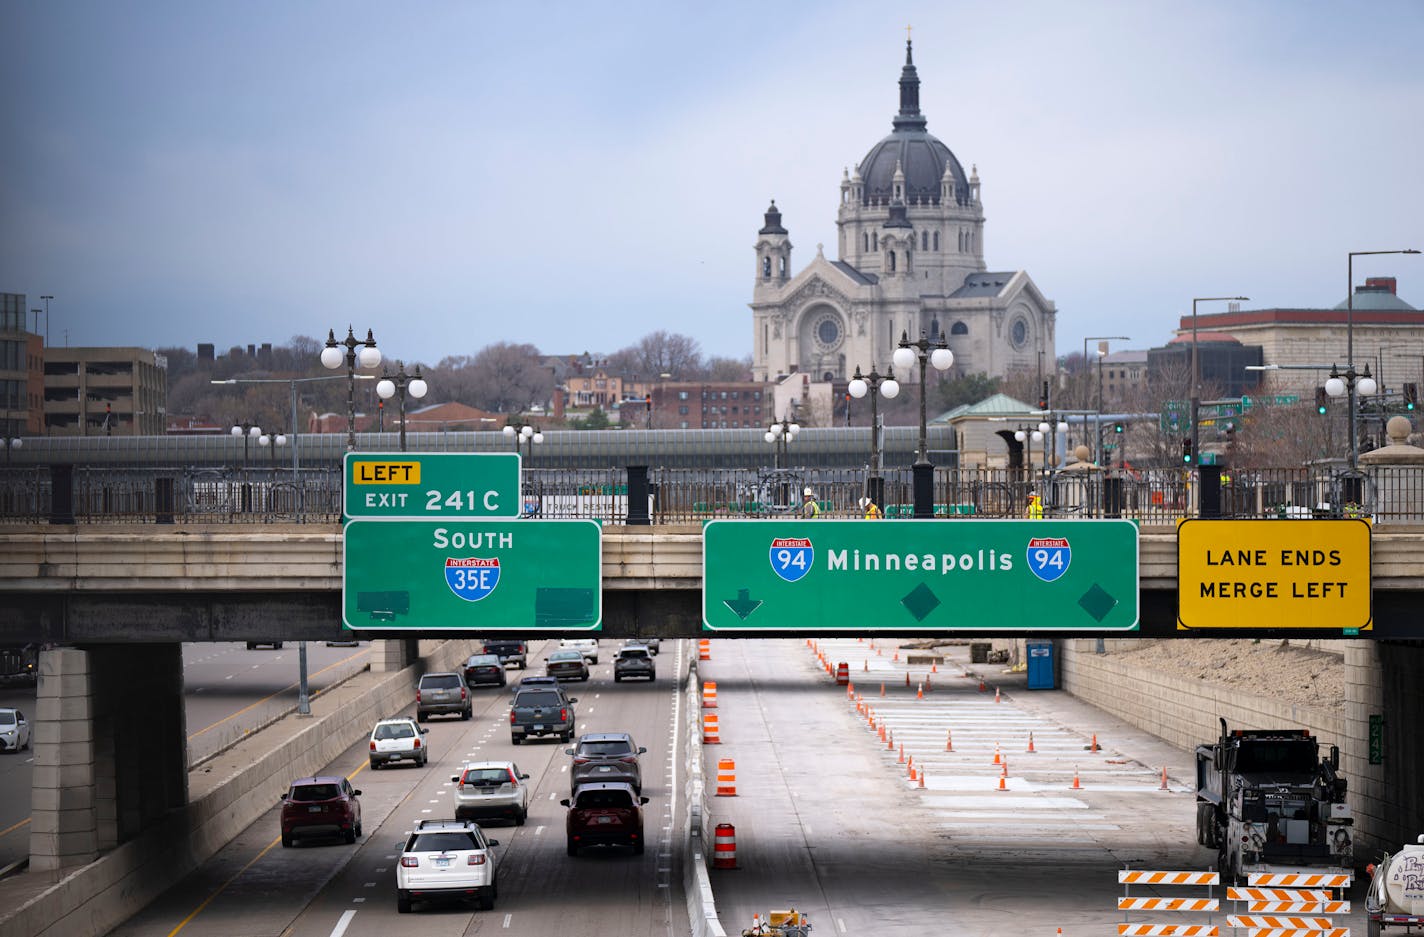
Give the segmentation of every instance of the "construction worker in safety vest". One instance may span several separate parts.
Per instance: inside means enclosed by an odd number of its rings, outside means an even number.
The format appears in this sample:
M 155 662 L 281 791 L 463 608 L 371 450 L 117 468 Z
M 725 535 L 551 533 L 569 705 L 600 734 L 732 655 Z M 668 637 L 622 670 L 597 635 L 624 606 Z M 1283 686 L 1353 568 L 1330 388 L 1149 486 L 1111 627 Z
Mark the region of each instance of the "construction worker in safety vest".
M 1030 492 L 1024 516 L 1029 519 L 1043 519 L 1043 507 L 1041 499 L 1036 492 Z
M 859 505 L 863 513 L 864 519 L 883 519 L 883 513 L 879 507 L 870 497 L 866 496 L 859 499 Z
M 816 502 L 814 492 L 812 488 L 806 487 L 803 492 L 803 502 L 801 508 L 801 514 L 803 518 L 810 519 L 814 519 L 820 517 L 820 509 L 818 503 Z

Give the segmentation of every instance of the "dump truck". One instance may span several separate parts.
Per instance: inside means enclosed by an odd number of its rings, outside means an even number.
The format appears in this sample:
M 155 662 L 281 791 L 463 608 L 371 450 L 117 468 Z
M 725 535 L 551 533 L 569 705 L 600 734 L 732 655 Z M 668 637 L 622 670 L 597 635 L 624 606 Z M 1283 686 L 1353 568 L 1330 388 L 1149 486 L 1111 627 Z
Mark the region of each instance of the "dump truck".
M 1379 937 L 1383 931 L 1392 928 L 1403 928 L 1406 935 L 1418 928 L 1424 928 L 1424 835 L 1420 835 L 1416 844 L 1405 845 L 1398 853 L 1383 856 L 1380 861 L 1366 866 L 1372 878 L 1366 898 L 1367 924 L 1368 937 Z
M 1218 850 L 1218 870 L 1225 882 L 1236 883 L 1252 873 L 1351 873 L 1353 868 L 1353 817 L 1345 798 L 1347 783 L 1339 774 L 1339 751 L 1335 745 L 1323 759 L 1317 739 L 1304 729 L 1228 730 L 1226 720 L 1221 718 L 1221 733 L 1217 742 L 1196 747 L 1197 791 L 1196 833 L 1199 844 Z

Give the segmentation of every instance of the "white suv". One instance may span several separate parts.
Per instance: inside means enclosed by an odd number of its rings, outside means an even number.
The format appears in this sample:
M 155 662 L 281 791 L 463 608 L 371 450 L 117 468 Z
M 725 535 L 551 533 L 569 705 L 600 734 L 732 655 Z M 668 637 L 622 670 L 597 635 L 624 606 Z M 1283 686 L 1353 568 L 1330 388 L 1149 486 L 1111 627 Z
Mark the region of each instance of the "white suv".
M 590 664 L 598 664 L 598 640 L 593 638 L 566 638 L 561 640 L 560 645 L 561 650 L 569 649 L 578 650 Z
M 409 835 L 396 868 L 397 908 L 400 913 L 410 912 L 413 901 L 439 899 L 476 900 L 482 910 L 492 910 L 497 897 L 498 860 L 491 848 L 500 844 L 498 840 L 486 839 L 480 827 L 472 821 L 450 820 L 422 820 Z
M 487 817 L 510 818 L 517 825 L 524 825 L 528 815 L 528 787 L 523 782 L 529 778 L 528 773 L 521 773 L 516 764 L 510 761 L 467 762 L 459 774 L 451 775 L 451 782 L 456 785 L 452 792 L 456 818 L 460 820 Z
M 410 760 L 418 767 L 423 767 L 428 759 L 428 728 L 418 725 L 413 719 L 402 717 L 380 720 L 373 728 L 369 741 L 369 766 L 374 770 L 399 760 Z

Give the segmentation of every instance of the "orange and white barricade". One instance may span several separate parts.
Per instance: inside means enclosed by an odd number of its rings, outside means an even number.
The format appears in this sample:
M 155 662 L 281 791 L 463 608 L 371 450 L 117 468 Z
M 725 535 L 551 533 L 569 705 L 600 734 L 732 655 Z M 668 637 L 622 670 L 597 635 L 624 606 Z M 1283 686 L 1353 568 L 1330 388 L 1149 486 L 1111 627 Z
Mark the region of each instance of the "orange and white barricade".
M 708 639 L 699 639 L 698 644 L 698 660 L 703 661 L 711 661 L 710 642 Z
M 737 869 L 736 858 L 735 827 L 729 823 L 720 823 L 715 826 L 713 868 L 718 869 Z
M 1119 870 L 1118 875 L 1118 883 L 1123 884 L 1186 885 L 1218 885 L 1220 880 L 1218 872 L 1125 870 Z
M 718 716 L 715 712 L 705 712 L 703 715 L 703 738 L 702 740 L 704 744 L 720 744 Z
M 702 687 L 702 708 L 717 708 L 717 696 L 716 683 L 712 681 L 704 681 Z
M 1353 875 L 1349 873 L 1249 873 L 1247 885 L 1251 887 L 1320 888 L 1332 889 L 1347 888 L 1352 884 Z
M 1206 924 L 1162 924 L 1126 923 L 1117 925 L 1118 937 L 1220 937 L 1218 926 Z
M 717 773 L 716 796 L 736 796 L 735 769 L 734 759 L 719 759 Z

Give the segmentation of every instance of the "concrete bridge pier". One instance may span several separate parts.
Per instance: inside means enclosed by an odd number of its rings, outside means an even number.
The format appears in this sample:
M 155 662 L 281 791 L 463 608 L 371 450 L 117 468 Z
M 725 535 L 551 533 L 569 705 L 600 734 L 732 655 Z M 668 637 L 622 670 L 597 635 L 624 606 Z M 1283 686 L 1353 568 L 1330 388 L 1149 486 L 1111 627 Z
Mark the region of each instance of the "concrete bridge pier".
M 40 652 L 33 748 L 35 757 L 30 848 L 32 871 L 52 871 L 83 865 L 135 836 L 187 801 L 187 754 L 180 644 L 173 643 L 60 647 Z
M 371 664 L 371 672 L 397 672 L 414 663 L 419 657 L 418 639 L 411 638 L 401 639 L 378 639 L 371 642 L 372 649 Z

